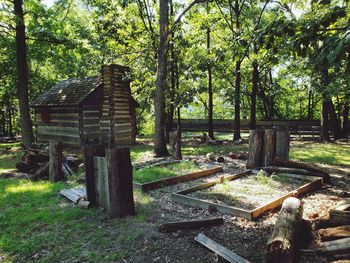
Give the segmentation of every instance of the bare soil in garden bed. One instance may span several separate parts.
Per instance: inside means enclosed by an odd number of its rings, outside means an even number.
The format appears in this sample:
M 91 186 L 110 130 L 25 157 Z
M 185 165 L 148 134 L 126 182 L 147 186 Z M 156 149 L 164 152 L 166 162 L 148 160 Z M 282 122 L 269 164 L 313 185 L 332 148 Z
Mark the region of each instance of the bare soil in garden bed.
M 187 195 L 197 198 L 213 202 L 219 204 L 250 210 L 257 208 L 271 201 L 276 198 L 286 194 L 294 190 L 307 183 L 308 181 L 288 177 L 282 174 L 275 174 L 271 176 L 263 175 L 255 175 L 253 174 L 248 176 L 230 181 L 223 182 L 207 189 L 202 190 L 190 193 Z

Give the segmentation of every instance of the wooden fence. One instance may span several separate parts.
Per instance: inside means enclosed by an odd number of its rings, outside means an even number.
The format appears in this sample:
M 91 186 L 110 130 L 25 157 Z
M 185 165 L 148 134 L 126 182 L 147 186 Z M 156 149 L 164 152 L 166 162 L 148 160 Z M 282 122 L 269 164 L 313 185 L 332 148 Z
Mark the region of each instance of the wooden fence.
M 320 131 L 320 120 L 287 120 L 283 121 L 279 120 L 272 120 L 268 121 L 260 120 L 256 122 L 257 127 L 268 128 L 288 126 L 292 134 L 318 136 Z M 208 130 L 208 119 L 181 119 L 181 131 L 202 131 L 204 132 Z M 234 121 L 225 119 L 213 119 L 213 125 L 214 131 L 219 132 L 232 132 L 234 129 Z M 245 119 L 241 121 L 241 131 L 249 131 L 249 126 L 250 120 Z M 174 128 L 178 127 L 177 126 L 177 122 L 178 121 L 174 120 Z

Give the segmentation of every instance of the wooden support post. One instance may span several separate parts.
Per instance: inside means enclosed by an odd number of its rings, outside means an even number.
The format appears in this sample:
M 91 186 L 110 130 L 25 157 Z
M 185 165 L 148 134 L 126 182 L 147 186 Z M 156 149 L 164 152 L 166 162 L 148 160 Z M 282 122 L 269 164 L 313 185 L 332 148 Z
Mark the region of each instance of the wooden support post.
M 170 132 L 170 139 L 172 147 L 172 155 L 173 159 L 180 160 L 182 159 L 181 144 L 181 131 L 179 130 L 175 130 Z
M 272 129 L 267 129 L 265 130 L 264 145 L 264 149 L 263 156 L 264 166 L 268 166 L 272 165 L 273 160 L 275 156 L 276 148 L 276 130 Z
M 248 155 L 247 168 L 253 168 L 262 166 L 263 161 L 262 154 L 263 156 L 264 138 L 264 130 L 260 129 L 255 129 L 257 130 L 250 130 L 249 133 L 249 150 Z
M 64 177 L 62 169 L 63 156 L 62 149 L 62 142 L 53 141 L 49 141 L 49 178 L 50 182 L 56 182 L 64 180 Z
M 292 263 L 294 256 L 295 243 L 298 237 L 299 227 L 300 229 L 301 223 L 303 210 L 301 201 L 298 199 L 293 197 L 289 197 L 284 201 L 276 223 L 274 227 L 273 233 L 269 240 L 266 248 L 267 252 L 266 254 L 267 258 L 266 263 L 278 263 L 282 262 L 287 263 Z
M 133 195 L 132 172 L 132 168 L 130 154 L 130 147 L 115 147 L 106 150 L 106 156 L 108 179 L 109 205 L 108 204 L 109 210 L 108 212 L 111 218 L 118 218 L 129 215 L 134 215 L 135 211 Z
M 86 182 L 87 198 L 90 203 L 91 206 L 95 206 L 97 205 L 96 200 L 95 181 L 94 176 L 95 171 L 94 162 L 94 156 L 105 156 L 105 150 L 103 146 L 101 145 L 85 145 L 83 148 L 84 154 L 84 158 L 85 174 Z
M 278 130 L 276 134 L 276 156 L 282 158 L 289 159 L 290 140 L 290 133 L 289 129 L 285 129 L 287 130 Z

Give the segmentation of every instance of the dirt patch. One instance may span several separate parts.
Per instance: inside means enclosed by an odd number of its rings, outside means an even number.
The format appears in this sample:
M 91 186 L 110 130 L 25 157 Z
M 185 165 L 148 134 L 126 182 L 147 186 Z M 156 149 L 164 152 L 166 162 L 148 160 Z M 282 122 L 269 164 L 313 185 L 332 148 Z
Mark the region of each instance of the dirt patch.
M 250 175 L 245 177 L 215 185 L 213 187 L 199 191 L 193 192 L 187 195 L 197 198 L 213 202 L 219 204 L 226 205 L 251 210 L 259 207 L 269 202 L 278 197 L 288 193 L 307 183 L 307 181 L 290 178 L 282 174 L 277 174 L 272 176 L 260 175 Z

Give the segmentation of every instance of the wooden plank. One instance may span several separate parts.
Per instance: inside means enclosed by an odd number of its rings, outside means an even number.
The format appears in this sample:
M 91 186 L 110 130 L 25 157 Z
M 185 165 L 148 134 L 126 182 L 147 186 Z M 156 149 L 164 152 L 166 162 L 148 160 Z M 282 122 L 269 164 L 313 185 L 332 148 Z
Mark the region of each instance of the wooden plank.
M 97 206 L 96 199 L 95 183 L 94 174 L 95 174 L 94 159 L 95 156 L 102 156 L 102 158 L 105 154 L 105 151 L 104 146 L 100 145 L 84 145 L 83 147 L 85 172 L 86 186 L 87 196 L 88 200 L 92 206 Z
M 199 233 L 197 237 L 195 237 L 195 241 L 196 241 L 211 250 L 215 253 L 219 255 L 229 262 L 232 263 L 248 263 L 250 262 L 243 258 L 219 244 L 209 238 L 202 233 Z
M 200 220 L 182 221 L 173 222 L 165 223 L 159 226 L 159 230 L 167 232 L 172 232 L 185 229 L 193 229 L 197 228 L 214 226 L 219 225 L 224 223 L 224 221 L 223 217 L 219 217 L 215 218 L 205 219 Z
M 163 187 L 172 185 L 184 182 L 189 181 L 208 176 L 213 174 L 222 172 L 224 168 L 220 167 L 215 167 L 210 169 L 194 172 L 182 175 L 171 177 L 147 183 L 142 184 L 142 190 L 145 191 L 149 191 Z
M 41 126 L 37 127 L 37 131 L 38 133 L 47 134 L 66 134 L 66 133 L 70 135 L 73 134 L 75 134 L 79 136 L 79 127 L 67 127 L 51 126 L 47 126 L 39 125 Z
M 36 121 L 35 120 L 34 125 L 38 127 L 41 126 L 59 127 L 79 127 L 79 123 L 77 122 L 62 121 L 60 122 L 46 122 Z
M 73 191 L 71 190 L 73 189 L 64 189 L 60 191 L 60 194 L 68 199 L 74 203 L 77 204 L 82 197 L 78 195 Z
M 187 196 L 176 193 L 173 193 L 171 196 L 173 201 L 179 202 L 188 206 L 200 208 L 206 210 L 213 210 L 219 212 L 223 214 L 227 214 L 235 216 L 239 216 L 245 218 L 249 220 L 252 220 L 252 213 L 249 211 L 243 209 L 217 204 L 212 202 L 199 199 L 192 197 Z
M 281 206 L 284 200 L 288 198 L 288 197 L 292 197 L 299 196 L 305 193 L 308 193 L 315 190 L 321 189 L 323 184 L 322 183 L 322 178 L 319 178 L 298 188 L 298 189 L 292 191 L 286 194 L 276 198 L 270 202 L 261 206 L 257 208 L 252 211 L 252 215 L 254 219 L 259 217 L 260 216 L 264 213 L 270 210 L 273 210 Z
M 94 159 L 95 177 L 94 175 L 95 185 L 96 201 L 97 205 L 102 207 L 106 209 L 108 212 L 109 208 L 109 197 L 108 184 L 107 167 L 106 158 L 104 157 L 95 156 Z
M 200 190 L 206 189 L 216 185 L 217 184 L 221 183 L 221 181 L 219 178 L 218 180 L 214 180 L 210 182 L 193 187 L 178 192 L 178 194 L 186 194 Z M 251 173 L 251 170 L 247 170 L 245 171 L 240 173 L 225 177 L 224 180 L 225 181 L 230 181 L 247 176 Z

